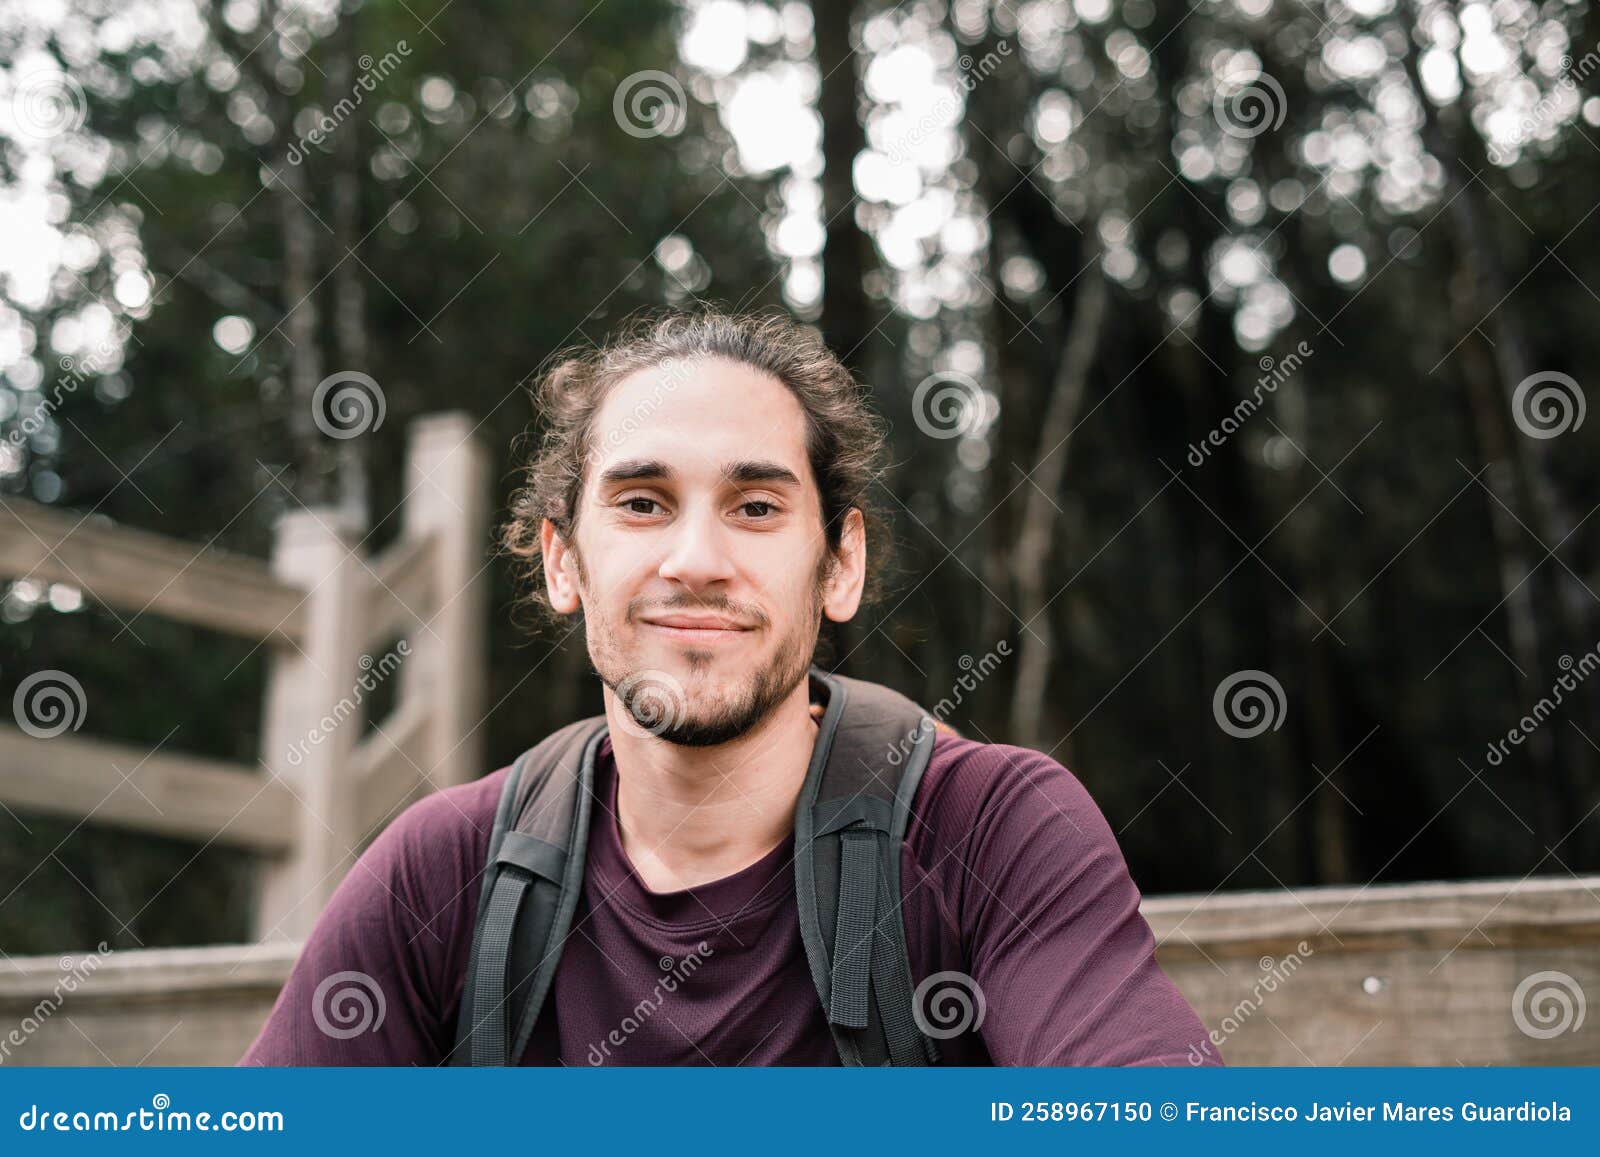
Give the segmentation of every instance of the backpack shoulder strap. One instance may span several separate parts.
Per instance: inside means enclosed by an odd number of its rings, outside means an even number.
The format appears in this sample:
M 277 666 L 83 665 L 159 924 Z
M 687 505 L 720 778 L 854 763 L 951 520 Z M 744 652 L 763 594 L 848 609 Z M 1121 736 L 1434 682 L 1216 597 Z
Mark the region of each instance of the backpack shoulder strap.
M 487 855 L 472 944 L 450 1062 L 456 1065 L 508 1065 L 520 1058 L 552 980 L 582 887 L 595 757 L 607 727 L 604 716 L 596 716 L 567 726 L 524 753 L 514 763 L 502 787 Z
M 919 1026 L 901 909 L 900 861 L 912 802 L 934 745 L 934 719 L 914 702 L 889 688 L 812 669 L 813 694 L 826 695 L 827 704 L 796 812 L 795 831 L 797 897 L 802 937 L 812 975 L 841 1058 L 846 1065 L 925 1065 L 939 1062 L 938 1046 Z

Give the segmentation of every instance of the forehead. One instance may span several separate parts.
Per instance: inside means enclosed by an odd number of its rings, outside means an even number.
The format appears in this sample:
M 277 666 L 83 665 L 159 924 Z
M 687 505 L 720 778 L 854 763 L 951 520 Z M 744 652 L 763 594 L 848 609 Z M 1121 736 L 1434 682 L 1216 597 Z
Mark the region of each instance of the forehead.
M 647 457 L 665 462 L 687 478 L 713 476 L 728 462 L 761 459 L 787 466 L 803 479 L 810 480 L 804 408 L 788 387 L 767 373 L 739 363 L 716 358 L 685 359 L 636 371 L 614 385 L 598 408 L 590 432 L 590 480 L 613 459 Z

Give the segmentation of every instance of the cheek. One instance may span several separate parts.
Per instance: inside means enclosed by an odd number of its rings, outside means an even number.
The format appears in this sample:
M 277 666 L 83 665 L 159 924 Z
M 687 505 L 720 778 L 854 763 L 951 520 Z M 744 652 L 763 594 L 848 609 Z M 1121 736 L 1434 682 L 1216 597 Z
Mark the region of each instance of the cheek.
M 654 573 L 655 563 L 652 554 L 641 549 L 638 543 L 620 543 L 599 528 L 583 540 L 583 574 L 587 595 L 603 605 L 625 604 Z
M 779 577 L 767 584 L 773 611 L 790 624 L 805 624 L 816 615 L 822 593 L 819 583 L 818 564 L 808 556 L 798 559 L 791 553 L 784 559 Z

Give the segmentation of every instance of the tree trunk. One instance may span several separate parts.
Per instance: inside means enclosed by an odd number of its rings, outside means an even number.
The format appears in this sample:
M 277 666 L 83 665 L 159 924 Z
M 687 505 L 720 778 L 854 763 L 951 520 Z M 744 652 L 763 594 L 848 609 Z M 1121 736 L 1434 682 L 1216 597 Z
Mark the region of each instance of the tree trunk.
M 333 279 L 335 294 L 334 325 L 340 368 L 371 374 L 364 285 L 359 260 L 347 254 L 357 246 L 363 237 L 361 207 L 364 106 L 341 125 L 336 138 L 333 177 L 333 226 L 337 265 Z M 341 440 L 338 453 L 339 502 L 347 524 L 366 530 L 370 525 L 366 454 L 367 438 L 359 437 Z M 352 63 L 357 57 L 359 8 L 343 12 L 334 40 L 328 71 L 328 85 L 336 99 L 355 92 L 355 79 Z
M 873 327 L 872 310 L 866 294 L 865 279 L 874 262 L 872 242 L 857 222 L 853 170 L 854 160 L 867 146 L 861 115 L 861 93 L 858 63 L 852 45 L 854 7 L 850 0 L 812 0 L 817 59 L 821 74 L 819 105 L 823 135 L 822 209 L 825 225 L 821 330 L 829 346 L 851 370 L 864 378 L 871 363 L 867 346 Z
M 1098 265 L 1096 246 L 1086 242 L 1082 248 L 1087 271 L 1080 274 L 1059 366 L 1040 429 L 1031 486 L 1022 487 L 1023 513 L 1011 558 L 1020 619 L 1018 671 L 1012 701 L 1011 742 L 1036 748 L 1044 742 L 1042 721 L 1053 652 L 1053 635 L 1048 607 L 1048 566 L 1061 520 L 1055 497 L 1062 495 L 1072 433 L 1086 396 L 1088 377 L 1097 359 L 1109 292 Z M 1070 739 L 1064 738 L 1057 747 L 1058 758 L 1067 763 L 1071 756 Z M 1092 224 L 1084 233 L 1093 236 Z

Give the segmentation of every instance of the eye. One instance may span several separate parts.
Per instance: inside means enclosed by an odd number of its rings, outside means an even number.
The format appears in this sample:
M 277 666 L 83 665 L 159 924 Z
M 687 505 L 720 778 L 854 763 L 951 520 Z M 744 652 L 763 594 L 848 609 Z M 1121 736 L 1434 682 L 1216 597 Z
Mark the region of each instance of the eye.
M 777 511 L 773 503 L 762 500 L 752 500 L 744 503 L 740 506 L 740 510 L 744 512 L 749 516 L 759 519 Z
M 660 506 L 655 500 L 645 496 L 635 496 L 623 500 L 619 505 L 626 509 L 629 513 L 641 515 L 648 515 L 654 512 L 651 508 Z M 641 504 L 647 508 L 641 509 Z

